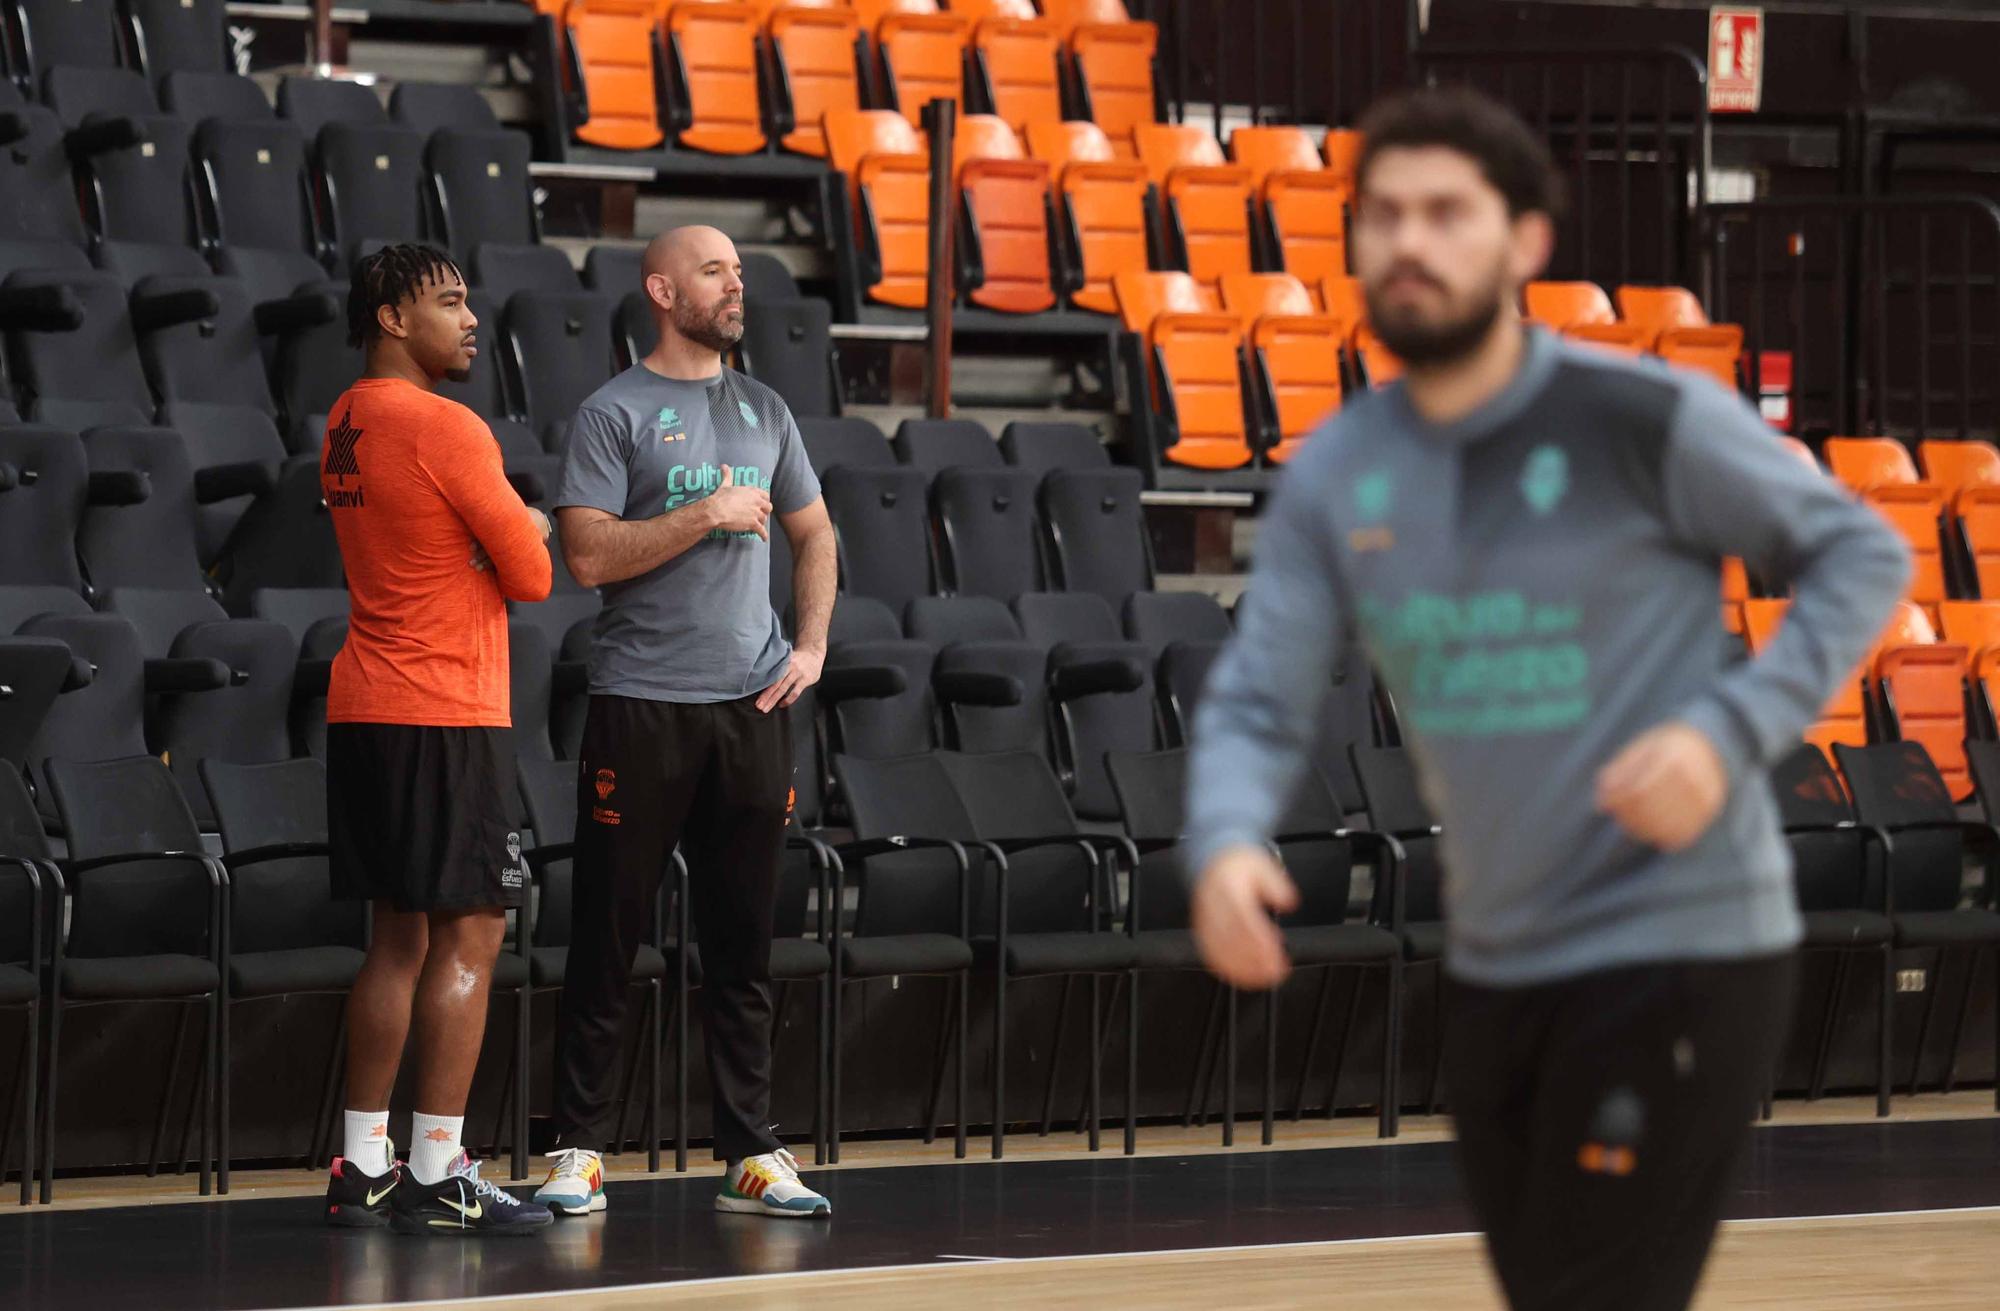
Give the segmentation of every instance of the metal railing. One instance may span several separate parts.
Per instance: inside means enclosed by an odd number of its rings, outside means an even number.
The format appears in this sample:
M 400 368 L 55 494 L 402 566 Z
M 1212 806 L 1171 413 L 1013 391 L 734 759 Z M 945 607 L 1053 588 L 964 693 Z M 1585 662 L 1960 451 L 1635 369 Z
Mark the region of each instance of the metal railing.
M 1761 386 L 1762 352 L 1790 351 L 1795 432 L 1892 435 L 1907 439 L 2000 437 L 2000 206 L 1982 196 L 1944 196 L 1791 198 L 1711 206 L 1707 215 L 1717 292 L 1709 307 L 1713 318 L 1743 325 L 1752 393 Z
M 1470 83 L 1513 107 L 1549 142 L 1569 187 L 1568 203 L 1549 276 L 1683 285 L 1707 298 L 1710 289 L 1699 240 L 1712 148 L 1705 65 L 1691 50 L 1671 46 L 1618 48 L 1557 46 L 1502 48 L 1419 44 L 1413 55 L 1419 79 L 1431 84 Z

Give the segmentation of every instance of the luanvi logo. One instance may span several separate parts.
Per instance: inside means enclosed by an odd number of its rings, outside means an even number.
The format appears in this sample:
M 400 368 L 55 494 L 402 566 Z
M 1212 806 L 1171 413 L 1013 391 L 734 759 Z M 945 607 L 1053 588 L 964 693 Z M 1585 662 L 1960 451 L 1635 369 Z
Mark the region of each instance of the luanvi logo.
M 364 505 L 363 489 L 358 485 L 349 490 L 345 485 L 349 477 L 360 478 L 356 445 L 365 432 L 352 423 L 352 402 L 337 425 L 327 431 L 326 438 L 326 453 L 323 474 L 340 482 L 340 487 L 326 489 L 326 502 L 329 508 L 360 507 Z

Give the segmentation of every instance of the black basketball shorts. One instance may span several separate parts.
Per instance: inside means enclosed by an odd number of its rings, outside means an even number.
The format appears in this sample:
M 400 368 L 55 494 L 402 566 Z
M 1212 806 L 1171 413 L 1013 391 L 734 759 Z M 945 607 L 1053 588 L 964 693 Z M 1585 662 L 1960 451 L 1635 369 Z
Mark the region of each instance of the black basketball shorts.
M 515 821 L 516 770 L 513 730 L 506 728 L 337 723 L 329 725 L 327 743 L 327 795 L 331 885 L 334 898 L 388 901 L 400 912 L 443 911 L 522 905 L 525 883 L 520 837 Z

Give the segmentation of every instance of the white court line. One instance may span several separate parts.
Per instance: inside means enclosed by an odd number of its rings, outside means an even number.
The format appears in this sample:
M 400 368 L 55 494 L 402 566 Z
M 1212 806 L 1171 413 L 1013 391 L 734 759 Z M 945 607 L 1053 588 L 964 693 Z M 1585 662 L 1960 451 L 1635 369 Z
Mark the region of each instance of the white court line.
M 1094 1252 L 1036 1257 L 949 1257 L 923 1262 L 792 1271 L 753 1275 L 714 1276 L 695 1279 L 575 1288 L 557 1288 L 525 1293 L 476 1295 L 393 1303 L 366 1303 L 361 1306 L 388 1308 L 424 1308 L 456 1302 L 497 1304 L 560 1297 L 566 1294 L 612 1295 L 848 1275 L 916 1272 L 939 1269 L 938 1260 L 1031 1265 L 1150 1256 L 1210 1255 L 1309 1248 L 1390 1245 L 1442 1239 L 1478 1238 L 1482 1231 L 1451 1231 L 1345 1239 L 1305 1240 L 1272 1243 Z M 1757 1225 L 1777 1223 L 1886 1219 L 1915 1216 L 2000 1213 L 2000 1204 L 1831 1214 L 1754 1217 L 1724 1221 L 1724 1225 Z M 279 1307 L 268 1311 L 352 1311 L 353 1303 L 315 1307 Z

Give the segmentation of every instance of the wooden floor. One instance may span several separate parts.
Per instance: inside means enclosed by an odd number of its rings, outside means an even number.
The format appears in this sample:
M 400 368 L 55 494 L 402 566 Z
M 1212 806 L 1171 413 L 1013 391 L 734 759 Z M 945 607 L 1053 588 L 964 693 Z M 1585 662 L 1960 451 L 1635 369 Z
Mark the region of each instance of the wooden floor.
M 326 1172 L 295 1169 L 243 1170 L 233 1171 L 228 1198 L 199 1197 L 193 1175 L 124 1175 L 59 1179 L 53 1210 L 317 1195 L 326 1189 Z M 844 1142 L 840 1167 L 812 1166 L 808 1150 L 801 1158 L 809 1175 L 814 1170 L 938 1164 L 952 1161 L 952 1143 L 948 1136 L 929 1146 L 916 1139 Z M 1138 1134 L 1138 1152 L 1144 1156 L 1181 1156 L 1257 1149 L 1261 1126 L 1254 1119 L 1239 1122 L 1235 1148 L 1222 1147 L 1218 1125 L 1189 1129 L 1147 1126 Z M 1317 1148 L 1381 1145 L 1372 1116 L 1350 1116 L 1335 1120 L 1277 1121 L 1274 1137 L 1275 1147 Z M 1984 1118 L 1994 1114 L 1992 1091 L 1976 1090 L 1896 1098 L 1891 1122 Z M 1872 1096 L 1778 1102 L 1772 1122 L 1779 1125 L 1876 1123 Z M 1057 1131 L 1044 1140 L 1031 1133 L 1011 1134 L 1006 1141 L 1007 1160 L 1082 1159 L 1090 1156 L 1079 1134 Z M 1448 1116 L 1404 1115 L 1395 1144 L 1437 1142 L 1452 1137 Z M 662 1174 L 648 1174 L 643 1151 L 605 1158 L 607 1178 L 614 1180 L 672 1177 L 670 1157 Z M 541 1182 L 542 1160 L 530 1158 L 530 1178 L 505 1181 L 506 1159 L 489 1161 L 485 1173 L 498 1182 Z M 690 1174 L 720 1174 L 720 1168 L 702 1149 L 690 1154 Z M 9 1213 L 21 1213 L 14 1188 L 0 1188 L 0 1223 Z M 1120 1129 L 1107 1124 L 1102 1157 L 1120 1154 Z M 975 1137 L 970 1143 L 969 1160 L 986 1161 L 990 1140 Z
M 614 1311 L 643 1307 L 736 1308 L 755 1302 L 760 1311 L 899 1311 L 918 1308 L 1036 1307 L 1098 1310 L 1109 1305 L 1172 1311 L 1211 1311 L 1218 1307 L 1339 1307 L 1343 1311 L 1398 1311 L 1501 1307 L 1476 1235 L 1219 1251 L 990 1262 L 943 1268 L 931 1266 L 804 1276 L 748 1277 L 675 1288 L 668 1286 L 507 1300 L 507 1308 Z M 1991 1309 L 1996 1303 L 1995 1253 L 2000 1250 L 2000 1210 L 1727 1224 L 1696 1303 L 1697 1308 L 1807 1308 L 1824 1311 Z M 498 1307 L 498 1302 L 431 1303 L 439 1308 Z

